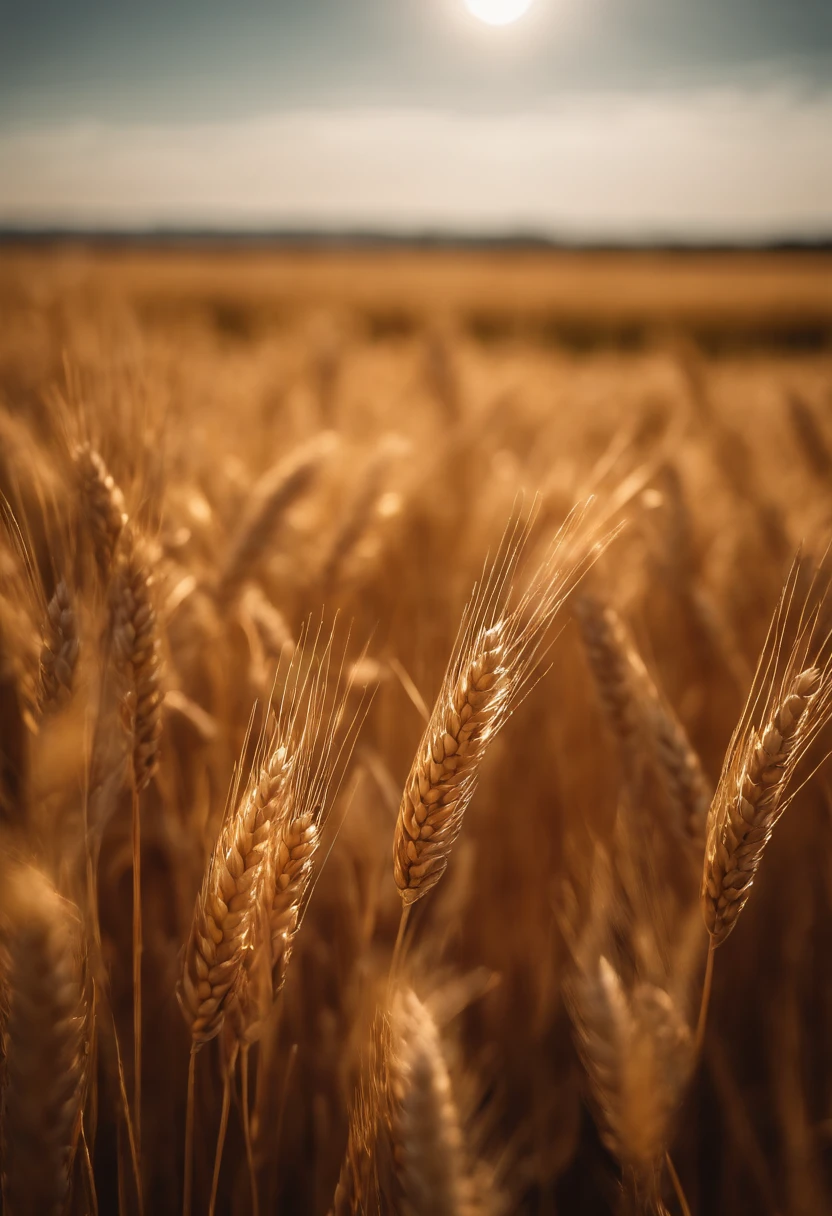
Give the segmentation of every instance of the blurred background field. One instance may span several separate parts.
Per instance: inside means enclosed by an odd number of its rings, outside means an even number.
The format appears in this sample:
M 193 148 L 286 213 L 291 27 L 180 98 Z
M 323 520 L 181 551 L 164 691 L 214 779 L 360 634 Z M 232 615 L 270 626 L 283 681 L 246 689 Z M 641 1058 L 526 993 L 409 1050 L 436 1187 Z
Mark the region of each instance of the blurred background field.
M 453 408 L 481 411 L 501 401 L 521 414 L 527 397 L 536 411 L 582 411 L 569 425 L 591 427 L 608 410 L 623 420 L 633 399 L 661 407 L 682 391 L 693 362 L 704 359 L 736 410 L 780 414 L 790 391 L 808 392 L 825 410 L 832 331 L 832 254 L 817 252 L 611 252 L 354 248 L 161 248 L 73 244 L 53 247 L 10 245 L 0 248 L 0 302 L 4 317 L 2 388 L 36 394 L 59 370 L 66 355 L 93 374 L 100 342 L 107 342 L 109 360 L 142 362 L 144 377 L 159 373 L 160 362 L 171 382 L 205 381 L 204 390 L 220 410 L 224 393 L 249 409 L 279 403 L 298 420 L 307 400 L 323 425 L 336 404 L 342 426 L 369 411 L 378 424 L 415 425 L 435 390 L 454 398 Z
M 513 339 L 541 345 L 640 348 L 672 335 L 688 337 L 708 351 L 747 347 L 812 353 L 829 347 L 832 328 L 832 253 L 811 250 L 707 252 L 695 249 L 674 252 L 554 250 L 543 245 L 519 250 L 416 248 L 395 242 L 362 248 L 332 247 L 320 240 L 311 247 L 279 248 L 246 241 L 224 247 L 190 248 L 175 240 L 170 248 L 155 247 L 152 238 L 126 248 L 105 242 L 46 247 L 7 244 L 0 253 L 0 289 L 7 308 L 36 303 L 55 311 L 75 303 L 131 305 L 147 327 L 200 321 L 231 338 L 257 340 L 319 309 L 350 320 L 361 333 L 380 339 L 407 336 L 427 323 L 454 321 L 461 333 L 483 341 Z

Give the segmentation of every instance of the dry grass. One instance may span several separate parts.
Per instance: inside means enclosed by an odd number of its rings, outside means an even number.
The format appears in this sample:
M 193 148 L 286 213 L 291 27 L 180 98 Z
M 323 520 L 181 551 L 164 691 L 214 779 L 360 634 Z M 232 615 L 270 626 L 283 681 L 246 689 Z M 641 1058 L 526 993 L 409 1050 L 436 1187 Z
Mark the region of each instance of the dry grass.
M 87 251 L 69 248 L 0 251 L 0 486 L 5 502 L 0 560 L 0 797 L 3 1084 L 0 1156 L 4 1211 L 108 1212 L 501 1213 L 821 1213 L 832 1206 L 832 808 L 824 759 L 829 748 L 832 305 L 828 257 L 530 254 Z

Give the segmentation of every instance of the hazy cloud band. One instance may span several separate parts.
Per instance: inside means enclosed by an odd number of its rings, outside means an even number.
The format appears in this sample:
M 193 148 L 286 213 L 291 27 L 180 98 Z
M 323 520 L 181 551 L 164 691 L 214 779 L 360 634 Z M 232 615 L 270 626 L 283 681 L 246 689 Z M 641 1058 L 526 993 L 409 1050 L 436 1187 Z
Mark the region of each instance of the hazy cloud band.
M 517 228 L 570 236 L 758 237 L 832 234 L 832 92 L 803 95 L 772 89 L 758 92 L 704 91 L 645 96 L 581 96 L 521 115 L 490 117 L 419 110 L 306 110 L 218 124 L 158 125 L 60 125 L 0 132 L 0 223 L 121 227 L 167 225 L 255 227 L 365 227 L 389 231 L 444 228 L 490 231 Z

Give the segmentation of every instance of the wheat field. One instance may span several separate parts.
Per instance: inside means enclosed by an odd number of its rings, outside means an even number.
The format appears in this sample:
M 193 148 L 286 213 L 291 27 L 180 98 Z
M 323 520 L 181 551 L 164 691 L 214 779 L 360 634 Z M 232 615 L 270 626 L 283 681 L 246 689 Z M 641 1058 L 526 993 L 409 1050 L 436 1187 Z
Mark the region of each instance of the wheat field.
M 0 247 L 0 790 L 1 1160 L 4 1213 L 403 1213 L 411 1216 L 618 1213 L 819 1215 L 832 1209 L 832 792 L 826 758 L 832 697 L 832 256 L 800 253 L 692 254 L 82 247 Z

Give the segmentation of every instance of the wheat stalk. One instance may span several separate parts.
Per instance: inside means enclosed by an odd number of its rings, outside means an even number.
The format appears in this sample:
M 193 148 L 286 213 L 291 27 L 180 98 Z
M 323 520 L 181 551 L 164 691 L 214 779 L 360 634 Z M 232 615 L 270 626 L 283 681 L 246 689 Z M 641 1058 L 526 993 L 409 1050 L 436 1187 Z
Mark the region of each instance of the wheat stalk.
M 375 509 L 379 502 L 384 479 L 388 466 L 397 454 L 401 455 L 401 440 L 397 441 L 395 436 L 388 436 L 379 442 L 364 465 L 357 485 L 341 516 L 323 561 L 319 578 L 323 594 L 328 597 L 339 588 L 342 571 L 372 523 Z
M 390 1128 L 395 1165 L 402 1196 L 401 1216 L 459 1216 L 469 1208 L 470 1190 L 461 1125 L 437 1028 L 426 1006 L 409 989 L 396 993 L 391 1007 L 388 1070 Z
M 311 878 L 312 860 L 320 842 L 320 830 L 316 810 L 306 810 L 301 814 L 293 817 L 280 827 L 276 836 L 271 880 L 273 887 L 269 920 L 272 963 L 272 989 L 275 997 L 283 985 L 295 935 L 299 922 L 301 905 Z
M 350 1109 L 348 1140 L 329 1216 L 381 1216 L 382 1212 L 392 1210 L 393 1196 L 392 1192 L 395 1169 L 387 1131 L 389 1127 L 389 1102 L 390 1020 L 379 1010 L 373 1025 L 368 1054 Z
M 8 878 L 3 895 L 4 992 L 2 1109 L 0 1113 L 3 1209 L 11 1216 L 21 1213 L 58 1214 L 64 1210 L 81 1125 L 87 1069 L 88 1007 L 85 978 L 85 957 L 80 916 L 76 908 L 60 897 L 43 875 L 32 867 L 22 867 Z
M 703 1046 L 712 985 L 715 951 L 730 935 L 746 902 L 773 830 L 792 798 L 788 794 L 789 782 L 804 752 L 829 718 L 832 689 L 829 660 L 820 666 L 820 654 L 828 646 L 829 638 L 815 636 L 828 589 L 828 584 L 811 610 L 809 602 L 815 591 L 814 579 L 799 612 L 796 637 L 781 667 L 781 659 L 801 565 L 799 555 L 792 565 L 770 626 L 747 705 L 730 743 L 709 814 L 701 890 L 701 907 L 710 939 L 696 1037 L 697 1051 Z M 756 727 L 751 719 L 758 715 L 764 726 Z
M 394 844 L 394 877 L 406 907 L 424 896 L 441 878 L 473 792 L 477 771 L 489 741 L 506 710 L 510 689 L 509 656 L 506 638 L 509 626 L 504 620 L 488 629 L 481 629 L 471 648 L 472 656 L 452 682 L 448 682 L 434 710 L 407 782 L 400 808 Z
M 700 848 L 703 844 L 710 798 L 710 787 L 698 757 L 680 721 L 662 699 L 649 697 L 647 701 L 646 713 L 658 767 L 668 800 L 685 835 Z
M 98 451 L 87 442 L 75 448 L 73 455 L 79 479 L 84 517 L 92 539 L 94 555 L 99 572 L 105 581 L 109 576 L 119 539 L 127 520 L 123 495 Z
M 61 708 L 72 696 L 74 678 L 80 647 L 78 624 L 66 582 L 60 579 L 48 604 L 40 659 L 39 682 L 39 706 L 42 713 Z
M 133 966 L 134 1022 L 134 1121 L 136 1140 L 140 1152 L 141 1134 L 141 1083 L 142 1079 L 141 1010 L 142 907 L 141 902 L 141 830 L 140 795 L 153 778 L 159 763 L 159 740 L 162 732 L 161 643 L 153 597 L 153 581 L 148 545 L 139 539 L 133 528 L 125 524 L 118 541 L 110 585 L 111 635 L 114 659 L 126 685 L 123 705 L 129 722 L 132 752 Z
M 582 640 L 605 715 L 619 744 L 625 768 L 631 778 L 639 748 L 639 717 L 635 687 L 635 663 L 632 645 L 618 614 L 595 595 L 582 588 L 579 594 L 574 597 L 573 610 L 579 625 Z
M 350 1111 L 348 1141 L 331 1209 L 331 1216 L 378 1216 L 391 1211 L 411 1216 L 471 1213 L 474 1209 L 473 1192 L 460 1121 L 438 1031 L 430 1012 L 409 987 L 390 992 L 387 1007 L 378 1010 L 373 1025 L 369 1051 Z
M 771 621 L 747 704 L 730 743 L 709 813 L 701 892 L 703 914 L 711 941 L 710 968 L 713 949 L 727 939 L 745 905 L 772 831 L 794 795 L 787 796 L 790 781 L 803 754 L 829 717 L 832 691 L 830 660 L 822 660 L 831 638 L 819 636 L 819 625 L 825 608 L 828 584 L 818 589 L 816 574 L 802 601 L 795 606 L 795 595 L 802 568 L 799 554 L 790 570 Z M 797 613 L 794 641 L 786 647 L 786 634 Z
M 226 603 L 235 595 L 241 584 L 248 576 L 266 548 L 284 511 L 310 486 L 327 456 L 333 451 L 337 439 L 332 432 L 322 432 L 290 454 L 261 477 L 253 488 L 248 509 L 232 540 L 219 577 L 217 593 L 219 601 Z
M 297 654 L 298 662 L 292 661 L 293 686 L 279 713 L 275 731 L 291 758 L 285 791 L 270 822 L 269 838 L 262 866 L 251 889 L 252 901 L 249 944 L 234 1003 L 234 1026 L 237 1037 L 246 1044 L 258 1038 L 265 1018 L 280 994 L 312 884 L 314 860 L 333 795 L 367 707 L 363 694 L 353 720 L 343 726 L 349 686 L 339 693 L 344 657 L 336 680 L 330 681 L 334 636 L 333 630 L 325 644 L 317 668 L 301 680 L 300 671 L 309 636 L 302 636 Z M 320 630 L 313 646 L 313 656 L 320 637 Z
M 161 642 L 154 601 L 152 563 L 145 543 L 141 542 L 132 528 L 125 528 L 117 550 L 110 591 L 112 644 L 116 664 L 127 679 L 126 706 L 131 726 L 133 770 L 136 790 L 140 793 L 150 782 L 158 766 L 163 704 Z
M 242 969 L 255 910 L 254 885 L 260 876 L 270 839 L 270 822 L 288 785 L 292 760 L 285 746 L 272 745 L 241 801 L 225 819 L 209 863 L 195 907 L 178 994 L 183 1013 L 189 1023 L 194 1051 L 219 1033 Z
M 733 755 L 719 783 L 710 812 L 702 889 L 703 915 L 714 947 L 724 943 L 749 897 L 752 885 L 775 824 L 785 808 L 782 796 L 813 725 L 813 707 L 825 706 L 827 689 L 821 669 L 810 666 L 788 678 L 762 729 L 749 728 Z
M 40 641 L 37 625 L 38 602 L 30 557 L 12 516 L 11 521 L 14 530 L 11 536 L 12 545 L 7 548 L 4 537 L 0 542 L 0 635 L 3 645 L 0 654 L 0 677 L 14 684 L 20 701 L 20 707 L 27 726 L 35 731 L 38 714 L 38 660 Z
M 321 627 L 314 639 L 305 631 L 290 660 L 279 706 L 260 740 L 248 789 L 223 823 L 196 903 L 180 990 L 180 1000 L 197 1047 L 218 1033 L 229 1007 L 233 1007 L 235 1033 L 244 1042 L 256 1036 L 260 1023 L 281 988 L 312 874 L 312 863 L 339 763 L 347 757 L 361 714 L 359 710 L 343 734 L 341 730 L 347 693 L 339 694 L 330 678 L 334 638 L 331 632 L 318 656 Z
M 637 981 L 628 992 L 611 961 L 602 955 L 593 962 L 580 963 L 564 988 L 586 1074 L 601 1139 L 619 1162 L 637 1192 L 653 1203 L 659 1195 L 661 1173 L 674 1115 L 690 1075 L 694 1058 L 692 1034 L 669 993 L 657 985 Z
M 689 839 L 702 847 L 710 794 L 700 762 L 680 721 L 663 699 L 618 613 L 596 595 L 583 589 L 575 598 L 575 612 L 602 706 L 618 743 L 627 779 L 633 783 L 639 762 L 649 761 L 657 773 L 674 816 L 674 821 Z
M 394 838 L 394 877 L 406 910 L 440 881 L 476 786 L 480 765 L 489 744 L 510 715 L 545 647 L 544 636 L 567 594 L 600 551 L 601 546 L 579 548 L 575 538 L 587 508 L 579 508 L 570 515 L 518 603 L 512 607 L 512 582 L 529 532 L 517 524 L 506 533 L 500 552 L 465 610 L 457 640 L 442 685 L 404 787 Z

